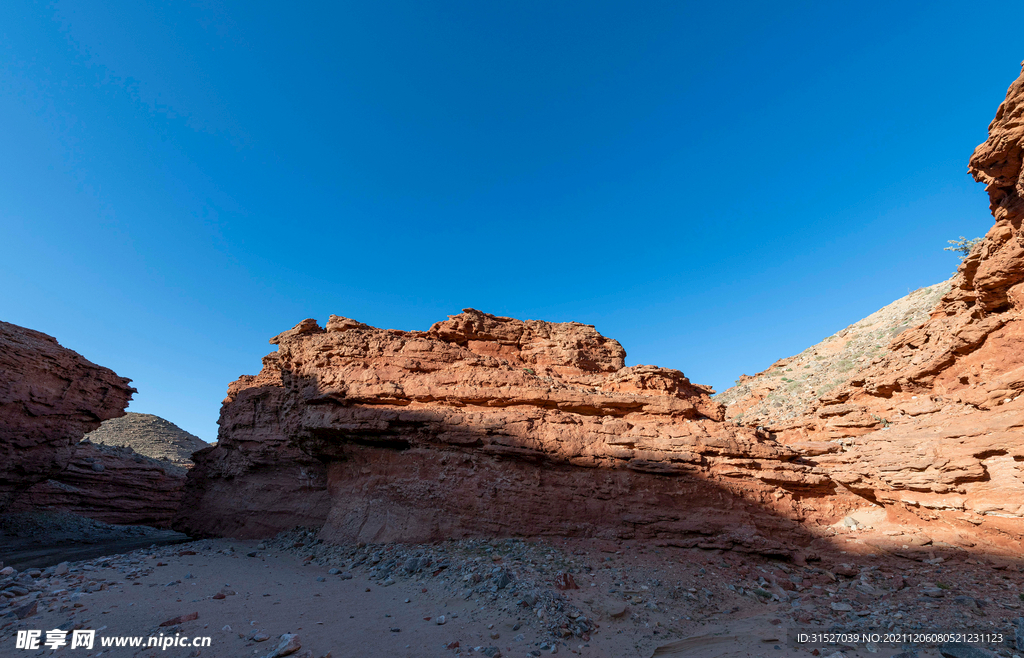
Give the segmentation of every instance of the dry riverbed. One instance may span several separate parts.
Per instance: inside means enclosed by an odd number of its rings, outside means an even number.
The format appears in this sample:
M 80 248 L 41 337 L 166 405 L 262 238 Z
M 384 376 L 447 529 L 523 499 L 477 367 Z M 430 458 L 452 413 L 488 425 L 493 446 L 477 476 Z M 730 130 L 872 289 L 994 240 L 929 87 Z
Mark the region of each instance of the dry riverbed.
M 0 570 L 0 656 L 179 656 L 418 657 L 467 655 L 527 657 L 555 654 L 597 657 L 720 656 L 895 656 L 904 646 L 862 642 L 796 646 L 786 637 L 794 628 L 810 632 L 881 633 L 968 629 L 1003 633 L 1005 642 L 987 645 L 988 655 L 1024 656 L 1014 645 L 1015 621 L 1021 614 L 1024 574 L 1015 562 L 981 560 L 964 553 L 921 561 L 884 556 L 845 555 L 801 565 L 736 553 L 590 540 L 464 540 L 425 545 L 328 545 L 299 529 L 266 541 L 205 540 L 143 549 L 40 569 Z M 95 629 L 98 638 L 93 649 L 16 649 L 17 631 L 52 630 Z M 102 636 L 210 637 L 209 647 L 100 648 Z M 919 658 L 941 655 L 939 646 L 916 646 Z

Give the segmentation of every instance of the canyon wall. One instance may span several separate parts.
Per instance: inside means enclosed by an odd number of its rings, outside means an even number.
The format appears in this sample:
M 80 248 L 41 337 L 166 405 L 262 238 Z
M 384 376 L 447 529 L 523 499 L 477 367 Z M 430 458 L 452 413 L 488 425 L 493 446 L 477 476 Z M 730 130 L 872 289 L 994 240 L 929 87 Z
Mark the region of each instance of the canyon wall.
M 842 515 L 849 502 L 835 497 L 829 480 L 799 458 L 817 450 L 815 446 L 782 447 L 755 430 L 728 425 L 706 386 L 694 385 L 679 371 L 649 366 L 624 367 L 624 349 L 588 325 L 513 320 L 469 309 L 422 332 L 386 331 L 333 315 L 324 329 L 309 319 L 272 340 L 279 350 L 265 357 L 262 373 L 233 382 L 222 411 L 218 446 L 196 453 L 178 528 L 191 533 L 262 536 L 299 523 L 322 526 L 325 538 L 422 541 L 463 536 L 554 534 L 653 537 L 684 542 L 724 542 L 767 551 L 783 551 L 800 533 L 796 520 L 809 507 L 796 505 L 795 499 L 811 498 L 823 519 Z M 765 506 L 779 511 L 776 515 L 761 513 Z
M 130 380 L 119 376 L 111 370 L 95 365 L 71 350 L 61 347 L 55 339 L 45 334 L 0 321 L 0 512 L 4 511 L 20 492 L 57 474 L 69 464 L 77 444 L 86 433 L 99 427 L 103 420 L 121 416 L 135 390 L 129 386 Z
M 81 439 L 101 426 L 101 422 L 122 417 L 135 389 L 129 386 L 130 380 L 92 363 L 72 351 L 61 347 L 52 336 L 0 321 L 0 512 L 29 512 L 66 511 L 109 523 L 168 526 L 180 503 L 186 470 L 167 461 L 157 461 L 135 453 L 129 448 L 99 445 Z M 131 438 L 145 442 L 137 431 Z
M 95 444 L 86 440 L 77 444 L 69 464 L 51 479 L 35 484 L 19 495 L 7 511 L 12 512 L 37 512 L 62 511 L 113 524 L 168 527 L 180 506 L 186 470 L 168 462 L 145 457 L 128 448 Z
M 1020 551 L 1024 526 L 1024 330 L 1021 313 L 1024 308 L 1024 177 L 1024 74 L 1012 84 L 989 129 L 989 140 L 978 146 L 970 160 L 969 172 L 986 186 L 995 222 L 981 243 L 964 260 L 943 296 L 922 325 L 900 332 L 881 354 L 857 369 L 848 381 L 791 415 L 756 414 L 739 420 L 764 427 L 781 444 L 826 440 L 841 449 L 815 460 L 838 485 L 886 509 L 889 516 L 964 538 L 992 543 Z M 742 407 L 753 408 L 760 402 L 749 395 L 729 398 L 736 405 L 729 417 L 738 417 Z
M 222 408 L 218 444 L 195 453 L 177 528 L 196 535 L 266 536 L 295 525 L 316 526 L 325 539 L 423 541 L 469 536 L 564 535 L 629 538 L 794 556 L 826 541 L 894 553 L 932 544 L 978 551 L 1022 551 L 1024 523 L 1024 373 L 1020 315 L 1024 300 L 1024 250 L 1021 165 L 1024 77 L 1013 84 L 990 129 L 990 137 L 971 158 L 971 172 L 988 187 L 996 223 L 981 246 L 967 258 L 923 326 L 899 329 L 894 340 L 825 395 L 809 395 L 782 415 L 735 423 L 710 393 L 675 369 L 625 365 L 623 347 L 586 324 L 514 320 L 468 309 L 424 331 L 383 330 L 333 315 L 324 328 L 310 318 L 271 340 L 278 350 L 264 358 L 261 373 L 234 381 Z
M 989 139 L 977 147 L 970 160 L 969 172 L 986 186 L 995 222 L 980 245 L 963 260 L 950 289 L 924 324 L 897 337 L 887 355 L 863 379 L 852 385 L 870 395 L 887 397 L 896 392 L 928 391 L 951 396 L 979 408 L 994 408 L 1024 389 L 1024 343 L 1022 339 L 1021 312 L 1024 307 L 1024 235 L 1021 224 L 1024 214 L 1024 74 L 1013 83 L 989 128 Z M 840 395 L 855 395 L 857 391 L 847 390 Z

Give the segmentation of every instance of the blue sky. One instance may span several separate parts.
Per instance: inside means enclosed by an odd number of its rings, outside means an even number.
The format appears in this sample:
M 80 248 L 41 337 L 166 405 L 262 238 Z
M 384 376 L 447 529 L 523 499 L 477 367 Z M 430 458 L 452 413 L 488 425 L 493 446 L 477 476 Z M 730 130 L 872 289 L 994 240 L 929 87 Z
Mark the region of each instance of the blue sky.
M 956 268 L 956 256 L 942 250 L 949 238 L 982 236 L 991 223 L 984 190 L 965 173 L 968 160 L 1024 59 L 1024 41 L 997 27 L 1024 24 L 1024 5 L 1002 4 L 998 11 L 964 2 L 648 3 L 452 2 L 286 3 L 14 2 L 0 4 L 0 319 L 53 334 L 63 344 L 133 380 L 139 390 L 130 410 L 159 414 L 206 440 L 215 440 L 218 411 L 230 380 L 258 371 L 270 337 L 309 316 L 324 321 L 332 312 L 385 328 L 422 329 L 467 306 L 511 317 L 590 323 L 625 346 L 629 363 L 669 366 L 717 389 L 801 350 L 914 289 L 943 280 Z

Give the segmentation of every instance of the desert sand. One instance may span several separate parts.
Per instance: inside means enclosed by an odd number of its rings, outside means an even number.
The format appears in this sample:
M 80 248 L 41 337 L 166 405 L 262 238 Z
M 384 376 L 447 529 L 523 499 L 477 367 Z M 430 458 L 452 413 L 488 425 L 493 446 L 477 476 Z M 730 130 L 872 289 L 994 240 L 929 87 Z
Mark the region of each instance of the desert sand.
M 663 656 L 827 656 L 842 649 L 844 656 L 895 656 L 910 643 L 860 642 L 796 646 L 794 632 L 911 632 L 936 629 L 1003 633 L 1005 641 L 988 646 L 1006 657 L 1020 654 L 1011 648 L 1024 590 L 1024 567 L 1001 558 L 979 559 L 969 553 L 933 547 L 914 560 L 867 554 L 851 532 L 849 550 L 799 565 L 721 550 L 684 549 L 641 542 L 578 540 L 468 540 L 423 544 L 354 545 L 321 543 L 307 530 L 294 530 L 262 542 L 214 539 L 150 548 L 100 558 L 53 567 L 14 574 L 28 592 L 0 603 L 0 655 L 51 655 L 46 649 L 34 653 L 14 649 L 18 630 L 95 629 L 98 636 L 210 637 L 209 647 L 124 648 L 60 649 L 61 654 L 97 656 L 276 656 L 283 635 L 290 634 L 294 655 L 318 657 L 499 655 L 523 657 L 555 653 L 605 658 Z M 917 656 L 940 656 L 936 643 L 920 643 Z M 15 612 L 35 604 L 35 611 L 19 620 Z M 189 620 L 162 626 L 178 617 Z

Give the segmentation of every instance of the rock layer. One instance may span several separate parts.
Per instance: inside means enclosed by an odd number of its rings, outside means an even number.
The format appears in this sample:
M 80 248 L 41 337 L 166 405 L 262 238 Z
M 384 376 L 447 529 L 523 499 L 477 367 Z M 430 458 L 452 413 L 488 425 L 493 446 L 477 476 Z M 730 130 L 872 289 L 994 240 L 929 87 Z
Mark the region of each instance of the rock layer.
M 101 445 L 85 440 L 76 445 L 72 459 L 66 468 L 52 478 L 34 485 L 19 495 L 8 511 L 17 512 L 65 511 L 106 523 L 122 525 L 146 525 L 165 528 L 169 526 L 180 505 L 186 470 L 161 460 L 152 459 L 136 453 L 130 448 Z
M 965 258 L 952 281 L 951 289 L 941 300 L 928 321 L 916 329 L 902 333 L 893 343 L 889 354 L 859 381 L 851 383 L 872 395 L 886 397 L 898 392 L 931 389 L 946 395 L 954 394 L 974 406 L 990 407 L 1024 389 L 1024 344 L 1021 340 L 1021 313 L 1024 308 L 1024 189 L 1024 73 L 1010 87 L 989 128 L 989 140 L 978 146 L 971 158 L 969 170 L 976 180 L 985 184 L 995 222 L 980 245 Z M 983 373 L 986 364 L 1000 372 Z
M 103 420 L 121 416 L 135 390 L 129 386 L 130 380 L 119 376 L 110 370 L 94 364 L 72 351 L 61 347 L 55 339 L 45 334 L 0 321 L 0 512 L 7 508 L 19 493 L 61 471 L 71 460 L 77 443 L 88 432 L 97 428 Z
M 333 315 L 324 330 L 310 319 L 271 340 L 279 350 L 265 358 L 262 373 L 233 382 L 222 410 L 218 446 L 197 453 L 178 527 L 191 533 L 263 536 L 297 524 L 323 526 L 325 537 L 414 541 L 492 534 L 576 534 L 600 536 L 673 538 L 682 543 L 723 543 L 749 550 L 785 552 L 799 533 L 793 520 L 804 512 L 794 499 L 813 496 L 826 518 L 846 510 L 827 478 L 801 462 L 799 450 L 780 446 L 754 430 L 725 424 L 722 407 L 710 398 L 711 389 L 693 384 L 679 371 L 649 366 L 624 367 L 624 349 L 586 324 L 512 320 L 469 309 L 423 332 L 381 330 Z M 760 513 L 763 506 L 778 510 L 778 517 Z
M 970 172 L 988 191 L 995 223 L 981 244 L 964 260 L 946 293 L 923 324 L 897 335 L 882 354 L 847 383 L 817 400 L 803 415 L 750 420 L 764 425 L 785 446 L 814 440 L 831 446 L 830 453 L 811 458 L 834 482 L 869 501 L 884 506 L 891 517 L 917 523 L 967 542 L 986 541 L 1019 551 L 1024 530 L 1024 390 L 1024 200 L 1024 74 L 1012 84 L 989 129 L 989 139 L 978 147 L 970 161 Z
M 875 531 L 846 538 L 871 551 L 899 552 L 933 543 L 979 551 L 1024 549 L 1024 431 L 1024 329 L 1020 316 L 1024 301 L 1024 173 L 1024 76 L 1012 85 L 985 142 L 971 158 L 971 172 L 988 187 L 996 223 L 980 247 L 966 259 L 928 321 L 904 332 L 847 382 L 816 401 L 801 400 L 799 416 L 770 418 L 766 429 L 730 423 L 708 388 L 693 384 L 679 371 L 649 366 L 625 367 L 623 348 L 588 325 L 512 320 L 469 309 L 422 332 L 383 330 L 334 315 L 323 329 L 311 318 L 271 340 L 279 350 L 265 357 L 261 373 L 232 383 L 222 409 L 218 445 L 196 453 L 177 527 L 190 533 L 256 537 L 296 525 L 321 527 L 322 536 L 333 539 L 426 541 L 451 537 L 552 534 L 646 539 L 786 555 L 822 534 L 847 534 L 872 525 Z

